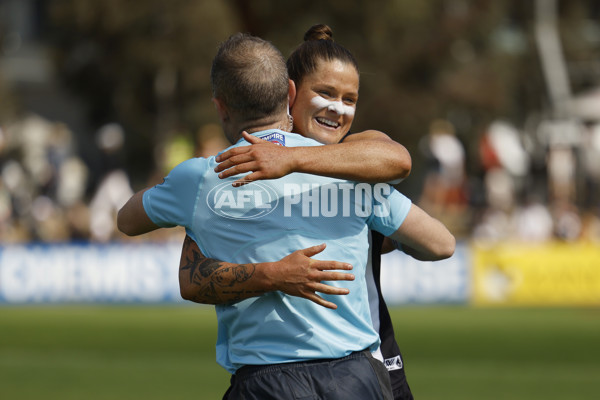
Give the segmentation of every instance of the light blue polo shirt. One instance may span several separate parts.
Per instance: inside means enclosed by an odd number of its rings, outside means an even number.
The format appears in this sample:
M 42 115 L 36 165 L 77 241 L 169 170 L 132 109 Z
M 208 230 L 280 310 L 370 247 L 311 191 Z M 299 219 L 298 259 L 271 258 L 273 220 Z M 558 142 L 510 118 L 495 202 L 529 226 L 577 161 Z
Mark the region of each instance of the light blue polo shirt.
M 162 183 L 145 192 L 143 198 L 144 209 L 154 223 L 162 227 L 184 226 L 205 256 L 233 263 L 252 263 L 277 261 L 297 250 L 324 243 L 328 247 L 312 258 L 346 262 L 352 264 L 355 281 L 325 282 L 332 285 L 349 288 L 350 294 L 341 296 L 321 295 L 339 306 L 336 310 L 327 309 L 308 300 L 278 292 L 271 292 L 231 304 L 216 306 L 218 322 L 217 362 L 232 374 L 242 365 L 259 365 L 343 357 L 354 351 L 378 349 L 379 337 L 372 325 L 365 276 L 368 253 L 368 229 L 374 229 L 388 236 L 399 228 L 409 211 L 412 202 L 387 184 L 367 184 L 295 172 L 279 179 L 257 181 L 235 189 L 231 184 L 241 176 L 221 180 L 214 171 L 217 164 L 214 157 L 190 159 L 175 167 Z M 253 134 L 283 146 L 316 146 L 322 144 L 297 134 L 271 130 Z M 231 148 L 250 144 L 242 139 Z

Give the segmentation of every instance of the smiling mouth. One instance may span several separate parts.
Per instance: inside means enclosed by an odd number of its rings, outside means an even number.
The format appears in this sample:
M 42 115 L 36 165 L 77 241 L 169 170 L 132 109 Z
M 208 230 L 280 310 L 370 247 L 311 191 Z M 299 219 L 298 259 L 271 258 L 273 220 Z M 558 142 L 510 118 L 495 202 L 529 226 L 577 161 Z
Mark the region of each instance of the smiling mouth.
M 338 122 L 334 121 L 321 117 L 316 117 L 315 119 L 319 125 L 329 128 L 335 129 L 339 127 L 340 125 Z

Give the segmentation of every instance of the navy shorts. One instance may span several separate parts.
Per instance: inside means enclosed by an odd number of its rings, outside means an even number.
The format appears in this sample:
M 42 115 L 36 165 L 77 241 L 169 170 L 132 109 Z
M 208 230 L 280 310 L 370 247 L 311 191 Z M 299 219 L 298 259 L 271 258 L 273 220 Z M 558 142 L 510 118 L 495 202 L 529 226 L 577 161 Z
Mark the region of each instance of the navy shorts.
M 362 351 L 353 353 L 343 358 L 258 366 L 245 366 L 239 369 L 231 379 L 231 385 L 222 399 L 226 400 L 383 400 L 393 400 L 389 374 L 384 365 L 373 357 L 369 351 Z

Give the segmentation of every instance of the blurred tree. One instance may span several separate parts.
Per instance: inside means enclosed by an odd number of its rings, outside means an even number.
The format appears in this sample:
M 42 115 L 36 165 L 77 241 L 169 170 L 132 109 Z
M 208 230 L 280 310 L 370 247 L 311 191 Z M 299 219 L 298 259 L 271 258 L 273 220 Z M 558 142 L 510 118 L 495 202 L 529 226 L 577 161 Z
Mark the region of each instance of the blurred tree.
M 182 131 L 192 137 L 202 124 L 216 119 L 210 99 L 209 75 L 210 65 L 217 44 L 235 30 L 236 26 L 226 3 L 209 1 L 177 0 L 166 2 L 156 0 L 143 2 L 114 0 L 98 1 L 84 0 L 54 0 L 50 5 L 51 36 L 57 68 L 64 83 L 86 102 L 92 124 L 97 127 L 116 120 L 124 126 L 127 134 L 128 168 L 139 179 L 147 179 L 149 173 L 161 160 L 160 152 L 170 137 Z
M 88 103 L 90 117 L 97 125 L 116 120 L 127 130 L 129 154 L 139 157 L 130 161 L 130 171 L 143 175 L 160 160 L 151 156 L 154 148 L 179 131 L 195 131 L 204 124 L 217 121 L 210 99 L 209 68 L 217 44 L 233 32 L 246 31 L 272 41 L 287 56 L 301 41 L 304 33 L 312 24 L 325 23 L 332 27 L 335 39 L 355 53 L 361 68 L 361 95 L 354 130 L 380 129 L 408 147 L 416 166 L 424 160 L 419 151 L 419 141 L 427 133 L 432 120 L 442 118 L 452 123 L 460 140 L 466 145 L 468 168 L 477 174 L 476 150 L 479 135 L 494 119 L 505 119 L 517 126 L 523 126 L 532 113 L 543 111 L 548 101 L 533 35 L 534 2 L 478 0 L 440 0 L 436 1 L 390 0 L 273 1 L 269 0 L 174 0 L 168 3 L 155 0 L 141 2 L 117 0 L 53 0 L 50 4 L 53 40 L 58 68 L 64 81 Z M 566 55 L 588 66 L 598 59 L 599 43 L 598 24 L 593 22 L 600 8 L 594 0 L 561 0 L 561 23 Z M 402 184 L 409 194 L 420 193 L 420 168 L 413 168 L 413 177 Z M 597 75 L 589 74 L 589 68 L 576 83 L 580 86 L 593 82 Z

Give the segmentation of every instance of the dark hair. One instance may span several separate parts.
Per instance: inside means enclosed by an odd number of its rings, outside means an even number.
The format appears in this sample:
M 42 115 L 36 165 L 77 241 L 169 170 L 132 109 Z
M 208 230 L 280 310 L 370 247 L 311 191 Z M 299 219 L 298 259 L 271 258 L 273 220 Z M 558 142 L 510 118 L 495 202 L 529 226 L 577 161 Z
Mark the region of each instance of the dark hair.
M 301 83 L 302 79 L 316 70 L 319 61 L 329 61 L 338 60 L 353 65 L 358 73 L 359 71 L 358 65 L 352 53 L 344 47 L 333 40 L 333 34 L 330 27 L 323 24 L 319 24 L 311 27 L 304 35 L 304 42 L 299 45 L 291 54 L 286 63 L 290 79 L 292 79 L 297 85 Z
M 237 113 L 244 119 L 249 120 L 261 119 L 274 113 L 284 110 L 288 103 L 288 74 L 283 56 L 271 43 L 260 38 L 247 34 L 237 33 L 221 44 L 213 61 L 211 69 L 211 84 L 214 97 L 220 99 L 232 112 Z

